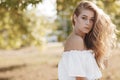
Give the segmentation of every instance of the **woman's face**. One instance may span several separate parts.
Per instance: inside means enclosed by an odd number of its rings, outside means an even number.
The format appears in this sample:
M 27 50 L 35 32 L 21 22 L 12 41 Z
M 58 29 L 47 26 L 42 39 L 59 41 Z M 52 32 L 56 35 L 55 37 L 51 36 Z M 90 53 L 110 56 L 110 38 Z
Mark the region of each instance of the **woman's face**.
M 94 12 L 91 10 L 86 9 L 82 10 L 80 14 L 79 15 L 79 16 L 74 15 L 74 22 L 75 20 L 74 28 L 75 32 L 79 34 L 85 34 L 89 33 L 90 29 L 91 30 L 94 23 Z

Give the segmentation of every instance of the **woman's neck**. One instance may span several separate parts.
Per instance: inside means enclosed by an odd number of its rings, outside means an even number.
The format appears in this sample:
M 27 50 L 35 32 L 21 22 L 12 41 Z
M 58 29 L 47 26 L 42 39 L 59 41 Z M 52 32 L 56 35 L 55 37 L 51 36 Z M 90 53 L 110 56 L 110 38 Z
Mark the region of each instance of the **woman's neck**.
M 71 34 L 74 35 L 76 35 L 82 38 L 83 40 L 85 36 L 85 34 L 75 32 L 74 30 Z

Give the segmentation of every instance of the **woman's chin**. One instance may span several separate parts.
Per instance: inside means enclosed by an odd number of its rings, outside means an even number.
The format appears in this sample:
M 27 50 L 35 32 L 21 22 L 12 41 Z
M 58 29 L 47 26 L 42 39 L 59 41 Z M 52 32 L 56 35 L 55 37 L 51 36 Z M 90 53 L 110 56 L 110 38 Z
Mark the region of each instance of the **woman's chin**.
M 85 34 L 89 33 L 89 31 L 84 31 Z

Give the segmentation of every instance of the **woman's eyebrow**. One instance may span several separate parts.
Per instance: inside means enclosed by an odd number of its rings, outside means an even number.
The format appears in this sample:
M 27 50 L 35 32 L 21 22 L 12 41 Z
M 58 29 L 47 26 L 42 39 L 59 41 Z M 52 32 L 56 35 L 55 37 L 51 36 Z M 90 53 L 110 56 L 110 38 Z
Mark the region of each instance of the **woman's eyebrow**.
M 91 17 L 91 19 L 95 19 L 95 17 Z M 81 15 L 87 17 L 89 16 L 86 15 Z
M 81 15 L 87 17 L 89 16 L 86 15 Z

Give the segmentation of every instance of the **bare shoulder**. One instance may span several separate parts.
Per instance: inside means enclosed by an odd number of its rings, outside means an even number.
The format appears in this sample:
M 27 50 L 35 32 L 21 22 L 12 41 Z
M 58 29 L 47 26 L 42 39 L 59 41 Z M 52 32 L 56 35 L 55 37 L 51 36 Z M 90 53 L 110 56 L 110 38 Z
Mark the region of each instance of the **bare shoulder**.
M 66 41 L 64 45 L 64 51 L 75 50 L 83 50 L 84 48 L 84 42 L 82 38 L 78 36 L 70 36 Z

